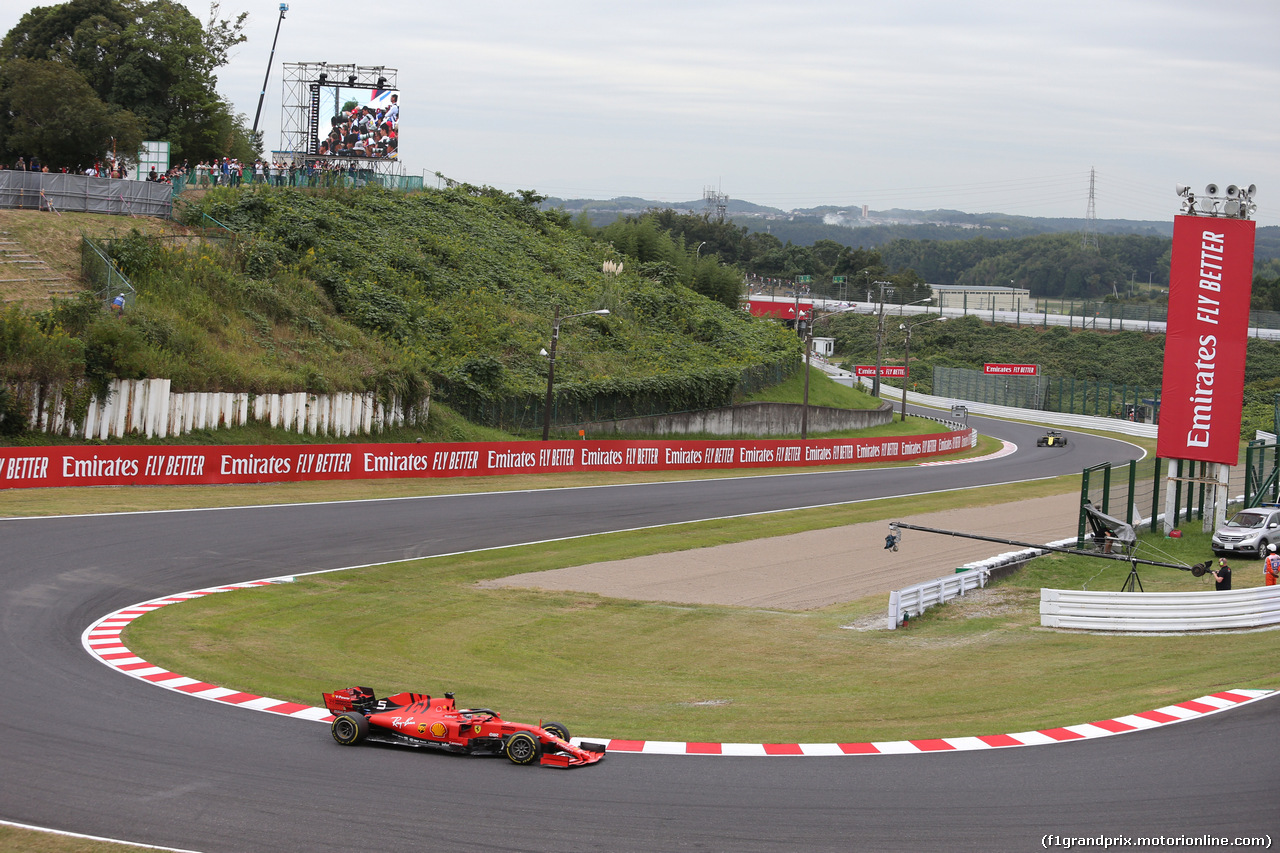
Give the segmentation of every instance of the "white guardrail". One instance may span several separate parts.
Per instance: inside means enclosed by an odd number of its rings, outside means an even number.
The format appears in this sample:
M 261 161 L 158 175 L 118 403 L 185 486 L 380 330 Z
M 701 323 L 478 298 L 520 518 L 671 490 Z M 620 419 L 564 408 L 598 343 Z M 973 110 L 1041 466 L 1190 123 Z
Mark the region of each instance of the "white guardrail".
M 1040 609 L 1042 627 L 1141 632 L 1175 632 L 1258 628 L 1280 624 L 1280 586 L 1208 592 L 1112 592 L 1042 589 Z
M 911 617 L 917 617 L 927 608 L 941 604 L 953 598 L 964 596 L 967 591 L 985 587 L 989 572 L 981 570 L 962 572 L 898 590 L 891 591 L 889 601 L 888 628 L 893 631 Z
M 963 595 L 970 590 L 984 588 L 993 570 L 1011 565 L 1024 563 L 1034 558 L 1051 552 L 1035 547 L 1006 552 L 960 566 L 955 574 L 890 592 L 887 620 L 888 630 L 894 630 L 903 623 L 905 614 L 915 619 L 926 609 Z M 1073 547 L 1077 540 L 1073 538 L 1047 543 L 1056 547 Z

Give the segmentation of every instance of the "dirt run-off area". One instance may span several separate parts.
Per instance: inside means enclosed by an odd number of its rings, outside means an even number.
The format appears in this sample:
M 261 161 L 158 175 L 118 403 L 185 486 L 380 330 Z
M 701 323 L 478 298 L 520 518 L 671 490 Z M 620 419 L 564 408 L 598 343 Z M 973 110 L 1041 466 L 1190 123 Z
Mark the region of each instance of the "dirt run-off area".
M 888 521 L 810 531 L 793 535 L 512 576 L 482 583 L 485 587 L 530 587 L 551 590 L 590 592 L 618 598 L 692 604 L 709 604 L 803 611 L 888 592 L 949 574 L 963 564 L 1019 548 L 987 542 L 907 530 L 897 552 L 884 550 Z M 896 518 L 903 522 L 1036 543 L 1046 543 L 1072 536 L 1077 532 L 1079 493 L 1002 504 Z

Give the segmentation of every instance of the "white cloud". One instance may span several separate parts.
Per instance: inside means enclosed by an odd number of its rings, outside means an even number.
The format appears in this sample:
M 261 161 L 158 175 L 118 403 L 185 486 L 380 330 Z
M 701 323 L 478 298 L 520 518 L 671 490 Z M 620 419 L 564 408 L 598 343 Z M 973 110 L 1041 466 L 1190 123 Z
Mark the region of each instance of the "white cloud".
M 1257 182 L 1261 224 L 1280 224 L 1280 119 L 1274 106 L 1280 75 L 1274 40 L 1280 29 L 1280 4 L 1265 0 L 1209 4 L 1194 0 L 1088 0 L 1067 4 L 980 0 L 976 2 L 726 2 L 603 4 L 574 0 L 427 5 L 401 0 L 356 7 L 331 0 L 296 0 L 282 26 L 261 123 L 273 148 L 279 139 L 282 62 L 326 62 L 396 67 L 403 98 L 402 161 L 408 173 L 440 171 L 457 179 L 568 196 L 644 195 L 669 200 L 694 200 L 709 183 L 736 197 L 784 207 L 830 204 L 1004 210 L 1032 215 L 1083 216 L 1090 166 L 1098 169 L 1098 217 L 1170 219 L 1177 210 L 1173 183 Z M 220 90 L 252 118 L 276 22 L 278 3 L 223 1 L 223 16 L 250 10 L 250 39 L 219 74 Z M 207 18 L 208 6 L 185 0 L 198 17 Z

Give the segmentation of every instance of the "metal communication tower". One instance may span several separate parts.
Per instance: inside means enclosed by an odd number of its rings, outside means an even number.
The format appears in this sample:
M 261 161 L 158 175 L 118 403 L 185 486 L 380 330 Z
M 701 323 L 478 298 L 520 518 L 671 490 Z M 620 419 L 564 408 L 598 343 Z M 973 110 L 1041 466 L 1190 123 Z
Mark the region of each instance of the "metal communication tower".
M 1095 168 L 1091 167 L 1087 212 L 1082 237 L 1082 248 L 1098 251 L 1098 245 L 1095 200 L 1095 183 L 1096 173 Z
M 705 210 L 708 217 L 714 213 L 718 221 L 723 222 L 726 213 L 729 195 L 720 193 L 715 187 L 705 187 L 703 197 L 705 204 Z

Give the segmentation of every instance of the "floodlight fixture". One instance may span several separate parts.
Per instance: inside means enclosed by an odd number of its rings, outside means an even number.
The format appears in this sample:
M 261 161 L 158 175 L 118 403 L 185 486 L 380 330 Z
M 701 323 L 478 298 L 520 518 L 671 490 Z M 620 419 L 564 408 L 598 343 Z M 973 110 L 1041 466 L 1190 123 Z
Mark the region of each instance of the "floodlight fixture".
M 1175 184 L 1175 193 L 1184 200 L 1181 205 L 1181 213 L 1185 215 L 1250 219 L 1257 209 L 1257 205 L 1252 201 L 1257 189 L 1256 184 L 1250 184 L 1246 187 L 1230 183 L 1224 188 L 1215 183 L 1208 183 L 1205 188 L 1203 195 L 1197 198 L 1187 185 Z

